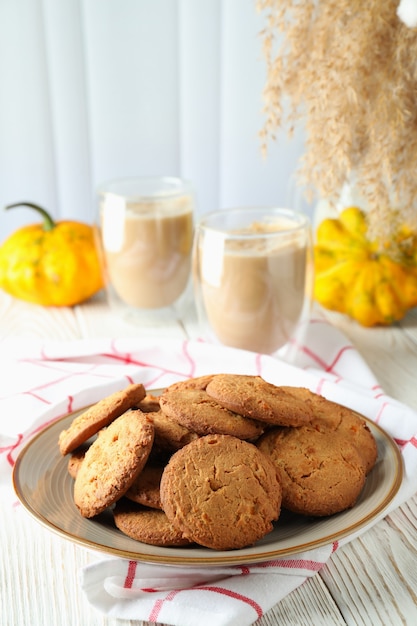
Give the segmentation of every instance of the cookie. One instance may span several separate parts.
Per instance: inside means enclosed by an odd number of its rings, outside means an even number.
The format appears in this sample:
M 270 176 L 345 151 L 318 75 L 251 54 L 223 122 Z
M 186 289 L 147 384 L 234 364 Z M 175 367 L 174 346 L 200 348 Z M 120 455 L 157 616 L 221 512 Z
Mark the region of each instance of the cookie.
M 138 476 L 131 486 L 127 491 L 125 495 L 128 499 L 144 506 L 156 509 L 162 509 L 160 497 L 160 482 L 163 470 L 163 466 L 151 465 L 148 462 Z
M 199 438 L 175 453 L 165 468 L 161 480 L 161 500 L 163 509 L 174 527 L 195 543 L 216 550 L 227 550 L 243 548 L 253 544 L 272 530 L 273 522 L 280 516 L 281 488 L 276 470 L 272 462 L 251 443 L 228 435 L 215 434 Z
M 174 391 L 189 389 L 194 389 L 205 390 L 207 386 L 214 376 L 214 374 L 210 374 L 206 375 L 201 375 L 203 376 L 189 378 L 172 384 L 166 388 L 165 392 Z
M 140 383 L 130 385 L 125 389 L 116 392 L 104 398 L 89 408 L 74 419 L 67 430 L 60 431 L 58 444 L 61 454 L 64 455 L 74 450 L 105 426 L 109 424 L 115 419 L 134 406 L 144 398 L 146 394 L 144 386 Z
M 138 403 L 135 408 L 136 408 L 146 413 L 152 412 L 156 412 L 160 410 L 159 400 L 159 396 L 151 394 L 147 394 L 143 399 L 143 400 Z
M 155 431 L 155 445 L 163 450 L 175 451 L 199 437 L 197 433 L 171 419 L 161 410 L 161 411 L 149 413 L 147 414 L 154 425 Z
M 89 518 L 99 514 L 121 497 L 130 487 L 145 465 L 151 451 L 154 437 L 154 428 L 152 422 L 147 419 L 146 415 L 136 411 L 128 411 L 113 421 L 90 446 L 78 471 L 74 485 L 74 501 L 83 517 Z
M 69 475 L 74 479 L 76 478 L 79 469 L 84 459 L 86 452 L 88 448 L 87 447 L 83 448 L 81 447 L 71 453 L 70 458 L 69 456 L 67 467 Z
M 263 431 L 263 427 L 260 423 L 236 413 L 221 405 L 203 390 L 195 389 L 185 389 L 163 393 L 160 399 L 161 410 L 171 419 L 202 436 L 209 434 L 228 434 L 243 439 L 256 439 Z
M 84 459 L 86 453 L 92 442 L 86 442 L 80 446 L 70 453 L 67 465 L 68 472 L 73 479 L 75 479 L 79 469 Z M 98 431 L 97 436 L 98 438 L 106 430 L 105 428 Z
M 345 434 L 336 431 L 331 434 L 306 427 L 297 428 L 275 428 L 264 434 L 256 444 L 259 450 L 273 461 L 280 475 L 282 486 L 282 507 L 296 513 L 309 516 L 327 516 L 346 510 L 354 505 L 363 488 L 366 476 L 363 460 L 357 449 Z
M 148 509 L 123 498 L 117 502 L 113 511 L 114 521 L 117 528 L 126 535 L 140 542 L 157 546 L 185 546 L 191 543 L 187 538 L 183 537 L 182 533 L 174 528 L 162 510 Z
M 311 392 L 307 389 L 286 387 L 280 387 L 267 382 L 259 376 L 231 374 L 220 374 L 213 377 L 212 381 L 207 385 L 206 393 L 224 407 L 242 415 L 271 425 L 292 426 L 299 426 L 309 423 L 313 415 L 310 399 Z
M 363 417 L 354 411 L 348 408 L 326 399 L 320 396 L 316 396 L 313 400 L 313 404 L 314 416 L 309 426 L 323 433 L 328 432 L 331 437 L 333 433 L 338 432 L 346 435 L 353 446 L 354 444 L 364 461 L 366 475 L 370 472 L 375 465 L 378 456 L 377 445 L 374 437 L 369 427 Z

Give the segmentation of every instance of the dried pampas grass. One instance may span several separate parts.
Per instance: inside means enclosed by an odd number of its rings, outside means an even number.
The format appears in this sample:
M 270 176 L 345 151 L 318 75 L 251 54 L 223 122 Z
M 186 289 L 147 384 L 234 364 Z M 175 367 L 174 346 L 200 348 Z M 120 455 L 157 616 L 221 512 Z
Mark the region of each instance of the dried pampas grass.
M 354 183 L 369 207 L 369 227 L 372 235 L 381 238 L 389 237 L 399 222 L 405 221 L 417 229 L 417 29 L 407 27 L 397 14 L 398 0 L 258 0 L 257 7 L 266 15 L 266 25 L 261 34 L 267 62 L 267 78 L 264 93 L 266 123 L 261 133 L 265 147 L 278 129 L 289 123 L 290 129 L 303 120 L 306 132 L 306 150 L 300 164 L 299 181 L 320 197 L 336 202 L 344 185 Z

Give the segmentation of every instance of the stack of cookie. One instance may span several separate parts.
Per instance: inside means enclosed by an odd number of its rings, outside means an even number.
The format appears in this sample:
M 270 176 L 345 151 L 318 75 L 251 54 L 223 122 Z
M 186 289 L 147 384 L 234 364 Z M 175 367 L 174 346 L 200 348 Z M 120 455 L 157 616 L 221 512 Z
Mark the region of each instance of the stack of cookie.
M 306 516 L 328 516 L 342 511 L 354 505 L 377 458 L 376 442 L 365 421 L 360 415 L 303 388 L 274 385 L 257 376 L 214 374 L 190 379 L 171 385 L 158 397 L 147 393 L 142 384 L 135 384 L 102 400 L 74 419 L 69 428 L 60 434 L 59 447 L 62 455 L 69 455 L 68 469 L 74 480 L 74 501 L 83 517 L 92 518 L 107 509 L 112 509 L 116 526 L 127 535 L 141 542 L 162 546 L 180 546 L 196 544 L 217 550 L 239 549 L 253 544 L 270 532 L 280 516 L 281 508 Z

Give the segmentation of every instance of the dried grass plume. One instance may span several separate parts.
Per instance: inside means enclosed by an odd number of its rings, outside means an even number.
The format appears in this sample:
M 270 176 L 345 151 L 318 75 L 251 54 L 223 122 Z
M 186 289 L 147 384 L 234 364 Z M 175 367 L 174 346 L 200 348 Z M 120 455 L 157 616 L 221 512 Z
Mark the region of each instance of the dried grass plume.
M 303 122 L 306 130 L 306 149 L 300 164 L 299 181 L 319 196 L 336 202 L 344 184 L 354 182 L 369 206 L 369 227 L 373 236 L 387 237 L 398 222 L 405 221 L 417 229 L 417 29 L 407 27 L 397 14 L 399 0 L 258 0 L 257 7 L 265 16 L 265 27 L 261 34 L 267 66 L 267 77 L 264 93 L 265 125 L 261 133 L 265 147 L 278 129 L 289 123 L 290 127 Z

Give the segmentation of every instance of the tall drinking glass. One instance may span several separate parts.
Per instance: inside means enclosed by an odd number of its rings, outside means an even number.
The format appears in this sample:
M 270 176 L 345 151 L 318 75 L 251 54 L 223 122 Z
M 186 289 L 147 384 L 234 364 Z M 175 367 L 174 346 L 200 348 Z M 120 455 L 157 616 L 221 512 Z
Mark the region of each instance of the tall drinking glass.
M 310 314 L 313 272 L 311 225 L 307 216 L 289 209 L 257 207 L 226 209 L 204 215 L 196 226 L 193 253 L 193 281 L 198 317 L 202 335 L 213 342 L 261 353 L 289 355 L 291 343 Z
M 104 184 L 98 189 L 100 239 L 107 295 L 111 306 L 127 313 L 147 315 L 153 317 L 161 313 L 180 314 L 180 305 L 190 279 L 191 254 L 193 233 L 194 193 L 190 183 L 181 179 L 172 177 L 150 177 L 146 178 L 130 178 L 111 181 Z

